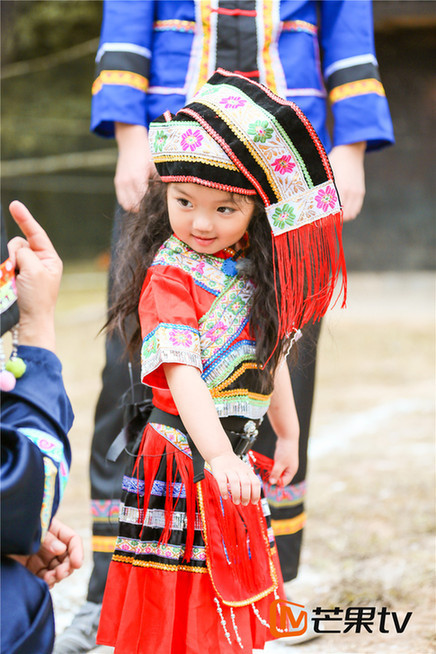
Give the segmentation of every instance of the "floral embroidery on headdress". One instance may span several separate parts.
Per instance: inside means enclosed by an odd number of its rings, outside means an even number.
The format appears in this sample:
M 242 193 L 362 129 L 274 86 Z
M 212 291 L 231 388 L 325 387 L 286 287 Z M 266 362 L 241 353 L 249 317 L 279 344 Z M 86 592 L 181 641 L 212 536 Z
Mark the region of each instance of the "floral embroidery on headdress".
M 258 120 L 249 125 L 247 133 L 253 137 L 254 142 L 258 142 L 265 143 L 273 134 L 273 128 L 268 125 L 270 124 L 266 121 Z
M 203 140 L 203 136 L 198 129 L 193 132 L 192 129 L 188 129 L 182 136 L 181 141 L 181 145 L 184 151 L 189 149 L 192 151 L 196 150 L 201 144 L 202 140 Z
M 295 168 L 296 164 L 292 160 L 291 155 L 283 155 L 279 157 L 271 164 L 275 171 L 281 174 L 284 174 L 290 172 Z
M 223 106 L 227 109 L 235 109 L 243 106 L 246 104 L 246 100 L 240 97 L 236 96 L 229 96 L 220 100 L 220 104 L 225 105 Z
M 288 205 L 290 204 L 286 204 L 282 207 L 277 208 L 272 216 L 272 220 L 275 226 L 282 230 L 285 229 L 286 225 L 292 226 L 296 218 L 293 208 Z
M 317 206 L 324 211 L 326 211 L 330 208 L 334 208 L 337 201 L 337 195 L 335 190 L 332 186 L 327 186 L 326 189 L 320 189 L 315 197 L 315 201 L 317 202 Z
M 271 90 L 239 74 L 219 69 L 193 99 L 174 116 L 168 112 L 151 124 L 149 132 L 162 130 L 169 134 L 169 141 L 155 158 L 156 167 L 164 182 L 186 181 L 245 195 L 258 195 L 265 207 L 266 216 L 271 228 L 277 308 L 279 319 L 279 342 L 311 320 L 319 320 L 326 312 L 337 284 L 346 301 L 346 270 L 341 238 L 342 212 L 332 172 L 327 155 L 314 129 L 299 107 L 275 95 Z M 175 143 L 170 152 L 164 152 L 170 140 Z M 215 144 L 221 149 L 222 157 L 215 155 Z
M 166 134 L 162 131 L 158 131 L 156 134 L 154 141 L 154 148 L 156 152 L 162 152 L 163 148 L 164 145 L 168 138 L 167 134 Z

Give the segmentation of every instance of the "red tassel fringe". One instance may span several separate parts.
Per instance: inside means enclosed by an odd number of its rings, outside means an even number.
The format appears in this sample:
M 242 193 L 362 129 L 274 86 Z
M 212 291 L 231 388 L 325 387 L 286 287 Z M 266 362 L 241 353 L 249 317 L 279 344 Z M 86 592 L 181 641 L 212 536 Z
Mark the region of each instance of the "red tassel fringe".
M 288 336 L 294 331 L 302 327 L 310 321 L 319 321 L 326 313 L 332 301 L 334 291 L 341 275 L 341 284 L 336 302 L 343 295 L 342 307 L 345 306 L 347 286 L 346 269 L 342 241 L 342 213 L 340 212 L 280 235 L 273 238 L 275 286 L 279 319 L 279 327 L 278 342 Z
M 215 571 L 215 583 L 221 590 L 225 587 L 230 596 L 235 592 L 242 597 L 258 594 L 260 588 L 268 588 L 271 584 L 270 569 L 266 543 L 267 536 L 266 523 L 260 504 L 243 506 L 234 504 L 231 499 L 223 500 L 220 494 L 218 486 L 214 478 L 209 474 L 206 483 L 202 482 L 205 513 L 210 530 L 208 541 L 213 532 L 211 523 L 215 523 L 218 528 L 215 542 L 208 542 L 211 566 Z M 224 567 L 217 562 L 223 560 L 221 552 L 224 547 L 225 553 L 225 575 L 231 575 L 232 581 L 221 577 L 218 571 Z
M 192 462 L 186 455 L 179 451 L 151 428 L 146 428 L 140 447 L 133 474 L 137 476 L 138 482 L 141 477 L 145 481 L 144 495 L 143 499 L 138 496 L 138 509 L 144 508 L 144 521 L 153 483 L 160 465 L 164 462 L 166 469 L 165 526 L 159 539 L 159 546 L 168 543 L 172 528 L 173 515 L 177 508 L 179 496 L 173 497 L 174 484 L 178 479 L 178 474 L 185 487 L 186 495 L 187 531 L 185 550 L 183 560 L 189 562 L 191 558 L 195 532 L 194 528 L 195 516 L 199 511 L 196 494 L 195 484 L 193 482 L 193 469 Z
M 259 591 L 270 588 L 272 583 L 267 543 L 268 539 L 266 523 L 260 504 L 244 506 L 235 504 L 230 500 L 222 500 L 217 482 L 210 473 L 206 471 L 206 476 L 202 484 L 208 548 L 214 575 L 214 582 L 222 598 L 237 601 L 257 595 Z M 154 479 L 160 466 L 165 466 L 167 487 L 165 503 L 166 521 L 158 543 L 165 545 L 171 536 L 173 515 L 180 497 L 173 497 L 173 490 L 175 481 L 182 481 L 186 491 L 187 530 L 185 551 L 183 559 L 187 563 L 191 559 L 195 533 L 195 514 L 201 512 L 198 503 L 196 486 L 193 482 L 193 465 L 192 460 L 148 426 L 141 442 L 133 474 L 145 480 L 144 497 L 138 497 L 138 508 L 144 509 L 144 521 Z

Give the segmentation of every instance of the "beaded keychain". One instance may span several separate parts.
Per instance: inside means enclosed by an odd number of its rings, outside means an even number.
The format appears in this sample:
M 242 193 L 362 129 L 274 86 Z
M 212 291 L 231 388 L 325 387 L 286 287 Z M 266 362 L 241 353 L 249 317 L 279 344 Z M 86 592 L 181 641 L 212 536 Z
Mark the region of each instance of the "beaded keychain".
M 7 392 L 13 390 L 15 387 L 17 379 L 23 376 L 26 370 L 26 364 L 17 354 L 17 350 L 19 342 L 18 337 L 19 333 L 18 326 L 14 326 L 11 331 L 12 335 L 12 351 L 9 359 L 6 363 L 2 339 L 0 337 L 0 391 Z

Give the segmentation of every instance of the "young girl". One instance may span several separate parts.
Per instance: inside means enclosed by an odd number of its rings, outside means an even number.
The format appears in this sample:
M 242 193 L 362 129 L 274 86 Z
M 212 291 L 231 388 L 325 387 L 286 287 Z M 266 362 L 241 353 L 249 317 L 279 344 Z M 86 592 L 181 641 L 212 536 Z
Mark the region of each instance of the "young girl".
M 289 484 L 298 466 L 298 425 L 287 366 L 281 364 L 299 330 L 308 320 L 320 318 L 327 310 L 343 261 L 340 234 L 341 219 L 339 203 L 327 157 L 310 124 L 298 108 L 243 77 L 219 70 L 177 116 L 167 113 L 150 126 L 153 157 L 161 180 L 151 182 L 138 217 L 127 217 L 118 282 L 118 291 L 110 324 L 126 329 L 126 320 L 138 311 L 140 325 L 129 345 L 142 338 L 142 381 L 152 387 L 154 408 L 123 484 L 119 534 L 109 573 L 97 642 L 114 646 L 116 654 L 180 654 L 250 652 L 273 638 L 270 621 L 278 619 L 273 602 L 284 596 L 266 500 L 261 499 L 261 484 L 252 467 L 265 468 L 269 483 Z M 279 440 L 272 465 L 249 452 L 257 434 L 257 426 L 267 411 Z

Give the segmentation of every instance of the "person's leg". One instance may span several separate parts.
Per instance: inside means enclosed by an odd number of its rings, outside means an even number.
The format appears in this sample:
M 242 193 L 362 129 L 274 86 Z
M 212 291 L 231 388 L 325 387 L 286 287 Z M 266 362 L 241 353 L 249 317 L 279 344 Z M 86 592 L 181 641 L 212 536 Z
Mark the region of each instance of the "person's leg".
M 321 326 L 319 322 L 305 328 L 303 337 L 298 342 L 298 357 L 296 363 L 291 366 L 291 379 L 300 426 L 299 457 L 299 466 L 298 471 L 289 485 L 283 488 L 274 486 L 266 493 L 271 511 L 272 521 L 284 581 L 289 581 L 297 577 L 303 534 L 303 527 L 305 522 L 304 503 L 306 486 L 307 454 L 315 381 L 317 345 Z M 276 436 L 266 416 L 259 430 L 259 436 L 253 449 L 273 458 L 276 442 Z

